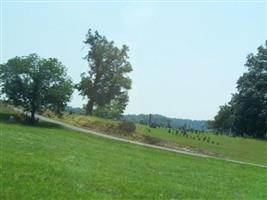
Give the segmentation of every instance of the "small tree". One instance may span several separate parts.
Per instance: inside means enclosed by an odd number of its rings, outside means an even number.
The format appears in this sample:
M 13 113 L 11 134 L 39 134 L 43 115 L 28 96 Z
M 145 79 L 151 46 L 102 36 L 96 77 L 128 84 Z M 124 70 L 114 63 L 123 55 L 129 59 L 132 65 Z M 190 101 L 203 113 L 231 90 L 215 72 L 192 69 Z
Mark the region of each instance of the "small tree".
M 62 111 L 70 99 L 73 89 L 71 80 L 67 76 L 65 67 L 55 58 L 41 59 L 37 54 L 31 54 L 28 56 L 11 58 L 7 63 L 0 65 L 0 83 L 1 93 L 5 95 L 9 104 L 16 106 L 22 106 L 26 112 L 27 111 L 31 113 L 31 119 L 32 124 L 35 120 L 35 113 L 45 108 L 48 108 L 58 113 Z

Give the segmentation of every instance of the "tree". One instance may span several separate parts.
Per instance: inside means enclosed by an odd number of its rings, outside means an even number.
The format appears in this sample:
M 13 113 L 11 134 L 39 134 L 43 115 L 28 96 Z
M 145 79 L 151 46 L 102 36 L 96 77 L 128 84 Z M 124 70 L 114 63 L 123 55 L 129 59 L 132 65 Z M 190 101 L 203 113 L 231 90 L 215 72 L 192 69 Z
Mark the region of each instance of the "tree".
M 148 124 L 151 128 L 152 122 L 152 114 L 149 114 L 148 119 Z
M 48 108 L 58 113 L 62 111 L 70 99 L 73 89 L 71 80 L 67 76 L 65 67 L 55 58 L 41 59 L 37 54 L 31 54 L 28 56 L 20 57 L 16 57 L 8 60 L 7 63 L 0 65 L 0 85 L 1 93 L 6 96 L 8 103 L 17 106 L 22 106 L 26 112 L 27 111 L 31 113 L 31 122 L 35 122 L 35 113 L 45 108 Z
M 89 46 L 89 51 L 85 58 L 88 62 L 89 66 L 88 74 L 82 73 L 81 76 L 81 82 L 76 86 L 82 96 L 88 97 L 88 102 L 86 106 L 86 114 L 92 115 L 94 107 L 97 106 L 98 108 L 108 106 L 111 102 L 113 100 L 122 96 L 127 95 L 127 90 L 131 89 L 131 80 L 126 74 L 132 71 L 132 69 L 127 53 L 130 49 L 124 44 L 121 49 L 115 46 L 113 41 L 108 41 L 105 36 L 100 35 L 96 30 L 93 34 L 90 28 L 85 39 L 84 43 Z
M 267 133 L 267 40 L 265 46 L 260 46 L 256 55 L 250 53 L 247 57 L 247 61 L 245 65 L 247 67 L 248 71 L 241 76 L 237 82 L 237 93 L 233 95 L 232 99 L 227 106 L 222 107 L 216 117 L 214 122 L 217 127 L 224 127 L 231 128 L 237 136 L 238 135 L 243 136 L 244 134 L 249 135 L 253 137 L 261 138 L 266 137 Z
M 102 106 L 98 106 L 94 111 L 94 115 L 105 118 L 114 119 L 120 119 L 122 114 L 125 109 L 127 105 L 128 100 L 128 96 L 127 93 L 122 93 L 121 95 L 117 96 L 113 99 L 111 100 L 109 104 L 106 104 Z
M 220 109 L 218 113 L 215 117 L 214 119 L 214 123 L 212 123 L 213 128 L 215 128 L 221 131 L 224 131 L 231 132 L 231 130 L 233 123 L 233 112 L 232 107 L 228 104 L 223 105 L 225 106 L 220 106 Z
M 234 105 L 234 115 L 235 113 L 234 127 L 239 135 L 242 135 L 243 133 L 248 134 L 254 137 L 265 137 L 267 132 L 267 40 L 265 47 L 259 46 L 257 55 L 249 54 L 247 58 L 246 67 L 248 68 L 248 72 L 244 73 L 239 79 L 237 83 L 238 94 L 231 100 Z

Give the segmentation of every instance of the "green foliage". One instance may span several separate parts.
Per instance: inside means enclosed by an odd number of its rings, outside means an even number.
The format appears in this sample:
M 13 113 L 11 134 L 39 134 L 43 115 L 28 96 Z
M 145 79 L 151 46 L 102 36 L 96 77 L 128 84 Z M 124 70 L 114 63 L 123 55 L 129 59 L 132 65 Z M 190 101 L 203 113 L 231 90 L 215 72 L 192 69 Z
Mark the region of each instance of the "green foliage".
M 10 59 L 7 63 L 0 65 L 0 76 L 1 92 L 6 96 L 8 103 L 18 106 L 22 106 L 27 111 L 31 112 L 31 120 L 34 121 L 34 113 L 45 108 L 48 108 L 58 113 L 62 111 L 70 99 L 73 89 L 71 80 L 67 76 L 65 68 L 56 58 L 42 59 L 35 54 L 30 54 L 32 55 L 21 57 L 17 57 Z
M 97 107 L 94 111 L 94 115 L 99 117 L 111 119 L 120 119 L 127 105 L 128 100 L 128 96 L 126 92 L 125 92 L 111 100 L 110 103 L 106 104 L 102 106 L 97 106 Z
M 228 105 L 223 105 L 225 106 L 220 106 L 220 109 L 217 115 L 215 116 L 213 125 L 212 125 L 213 127 L 222 131 L 228 131 L 232 128 L 233 122 L 233 111 L 232 107 Z
M 234 94 L 230 102 L 226 105 L 221 107 L 219 112 L 215 118 L 214 125 L 215 128 L 220 128 L 224 129 L 231 128 L 234 132 L 234 134 L 243 136 L 244 135 L 248 135 L 253 137 L 262 138 L 267 137 L 267 40 L 265 47 L 260 46 L 256 55 L 252 54 L 248 55 L 246 65 L 248 71 L 241 76 L 237 82 L 237 86 L 238 92 Z
M 87 34 L 84 43 L 89 46 L 89 50 L 87 56 L 84 58 L 88 61 L 89 67 L 88 74 L 83 73 L 81 76 L 81 82 L 77 86 L 78 91 L 79 89 L 81 95 L 86 97 L 89 99 L 88 103 L 86 107 L 86 113 L 92 116 L 95 105 L 99 110 L 95 113 L 102 113 L 107 110 L 113 113 L 114 108 L 107 108 L 110 107 L 117 107 L 113 104 L 121 103 L 117 99 L 121 98 L 121 96 L 127 96 L 127 92 L 131 87 L 131 80 L 126 74 L 132 71 L 131 63 L 128 61 L 128 57 L 127 53 L 130 49 L 124 44 L 121 49 L 115 46 L 113 41 L 108 41 L 105 36 L 100 35 L 96 30 L 93 34 L 90 29 Z M 124 98 L 123 104 L 127 103 L 128 98 Z M 125 106 L 122 105 L 120 109 L 124 110 Z

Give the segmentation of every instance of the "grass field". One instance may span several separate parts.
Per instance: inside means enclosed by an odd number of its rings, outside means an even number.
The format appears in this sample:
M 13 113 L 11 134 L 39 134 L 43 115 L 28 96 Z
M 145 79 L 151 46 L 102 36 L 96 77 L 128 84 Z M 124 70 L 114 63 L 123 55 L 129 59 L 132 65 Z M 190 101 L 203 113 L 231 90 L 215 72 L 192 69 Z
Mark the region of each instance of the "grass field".
M 90 135 L 72 131 L 50 124 L 42 123 L 37 126 L 31 126 L 7 122 L 9 109 L 1 107 L 0 111 L 1 115 L 0 120 L 1 162 L 0 167 L 1 175 L 0 180 L 1 186 L 0 199 L 109 199 L 267 199 L 267 170 L 262 168 L 237 164 L 208 158 L 200 158 L 152 149 L 105 139 Z
M 169 134 L 168 129 L 160 128 L 150 128 L 147 126 L 138 124 L 137 127 L 137 131 L 132 135 L 117 135 L 117 136 L 139 141 L 141 142 L 150 143 L 145 136 L 150 136 L 150 140 L 154 138 L 154 142 L 156 145 L 167 146 L 174 148 L 182 146 L 194 152 L 205 153 L 217 156 L 218 157 L 225 158 L 259 164 L 267 165 L 267 141 L 259 140 L 250 138 L 232 137 L 224 135 L 217 135 L 210 133 L 202 133 L 198 135 L 193 133 L 189 133 L 189 137 L 185 137 L 181 134 L 176 134 L 174 130 Z M 73 115 L 64 114 L 62 118 L 58 119 L 75 125 L 99 131 L 103 133 L 113 134 L 117 132 L 114 129 L 118 123 L 117 121 L 108 120 L 95 117 L 89 117 L 81 115 L 71 114 Z M 203 140 L 204 137 L 210 137 L 210 142 L 204 141 Z M 56 118 L 56 116 L 50 113 L 50 117 Z
M 231 159 L 237 160 L 259 164 L 267 165 L 267 141 L 260 140 L 249 138 L 236 137 L 232 137 L 224 135 L 216 135 L 212 133 L 203 133 L 198 135 L 194 133 L 189 133 L 190 137 L 185 137 L 181 134 L 176 134 L 175 132 L 169 133 L 167 129 L 161 128 L 151 129 L 150 133 L 147 131 L 148 127 L 147 126 L 139 125 L 138 127 L 138 131 L 144 134 L 150 135 L 154 137 L 160 138 L 165 140 L 172 141 L 183 144 L 188 145 L 192 147 L 197 147 L 201 149 L 205 149 L 210 151 L 216 153 L 216 156 Z M 204 137 L 210 137 L 210 142 L 204 141 L 203 140 Z M 197 135 L 201 139 L 199 140 L 197 139 Z M 211 143 L 212 140 L 215 143 Z

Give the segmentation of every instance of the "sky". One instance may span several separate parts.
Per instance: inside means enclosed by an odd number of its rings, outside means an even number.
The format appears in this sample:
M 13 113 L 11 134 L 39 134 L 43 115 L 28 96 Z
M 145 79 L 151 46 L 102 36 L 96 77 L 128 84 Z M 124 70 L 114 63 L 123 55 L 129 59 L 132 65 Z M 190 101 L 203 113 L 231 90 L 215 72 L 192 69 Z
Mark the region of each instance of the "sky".
M 88 71 L 88 63 L 82 59 L 86 54 L 88 49 L 83 42 L 88 29 L 96 30 L 106 36 L 108 40 L 113 40 L 118 47 L 125 44 L 130 48 L 129 56 L 134 71 L 129 75 L 133 81 L 132 88 L 129 92 L 130 100 L 125 112 L 126 114 L 157 113 L 171 117 L 193 119 L 212 119 L 219 110 L 219 106 L 224 104 L 230 100 L 232 94 L 236 92 L 236 80 L 247 70 L 244 66 L 248 53 L 255 53 L 258 47 L 264 44 L 266 37 L 266 5 L 263 1 L 249 2 L 212 2 L 204 1 L 198 2 L 192 1 L 188 3 L 182 2 L 111 2 L 59 2 L 55 3 L 49 2 L 23 2 L 6 0 L 1 2 L 2 7 L 1 18 L 1 63 L 5 63 L 9 59 L 16 56 L 24 56 L 32 53 L 36 53 L 45 58 L 56 57 L 67 67 L 69 75 L 75 83 L 80 82 L 80 73 Z M 69 106 L 80 107 L 87 102 L 75 91 Z

